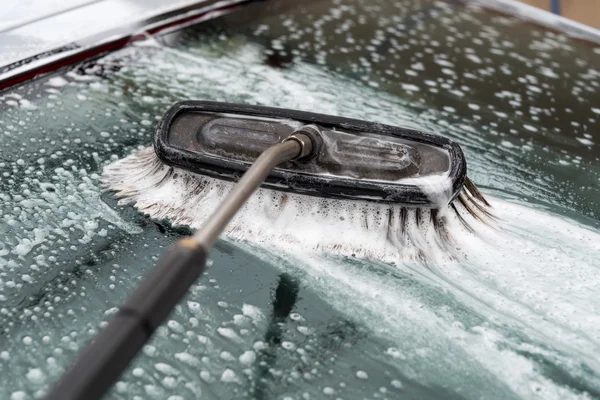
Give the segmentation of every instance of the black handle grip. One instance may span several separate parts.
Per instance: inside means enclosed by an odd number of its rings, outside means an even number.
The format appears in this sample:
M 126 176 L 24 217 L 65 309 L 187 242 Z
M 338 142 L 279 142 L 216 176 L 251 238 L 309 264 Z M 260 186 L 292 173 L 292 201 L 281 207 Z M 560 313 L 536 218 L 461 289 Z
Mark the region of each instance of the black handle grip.
M 50 392 L 46 398 L 50 400 L 99 399 L 119 377 L 123 371 L 195 281 L 205 268 L 206 250 L 191 239 L 183 239 L 175 244 L 162 255 L 153 271 L 131 295 L 105 329 L 93 340 Z

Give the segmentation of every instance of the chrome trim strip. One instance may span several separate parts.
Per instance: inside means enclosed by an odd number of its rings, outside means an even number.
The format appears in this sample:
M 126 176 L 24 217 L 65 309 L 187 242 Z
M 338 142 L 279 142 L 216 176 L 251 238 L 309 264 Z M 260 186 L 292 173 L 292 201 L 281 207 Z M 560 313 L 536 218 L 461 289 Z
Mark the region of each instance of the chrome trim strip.
M 67 41 L 59 45 L 49 43 L 49 48 L 40 52 L 38 47 L 35 53 L 0 66 L 0 91 L 35 77 L 78 62 L 95 57 L 103 53 L 116 50 L 134 41 L 141 40 L 151 34 L 162 33 L 179 29 L 209 19 L 214 18 L 249 0 L 188 0 L 185 5 L 160 12 L 155 15 L 96 33 L 74 41 Z M 14 35 L 15 30 L 24 27 L 35 30 L 40 18 L 10 30 L 0 33 L 0 49 L 8 44 L 2 42 L 3 37 Z M 75 12 L 87 7 L 83 6 L 75 8 Z M 43 20 L 44 24 L 57 17 L 50 17 L 49 20 Z M 91 7 L 99 3 L 87 3 Z
M 523 3 L 515 0 L 467 0 L 469 3 L 496 11 L 505 14 L 509 14 L 515 17 L 534 22 L 547 28 L 562 32 L 571 37 L 588 41 L 595 43 L 600 44 L 600 30 L 553 13 Z

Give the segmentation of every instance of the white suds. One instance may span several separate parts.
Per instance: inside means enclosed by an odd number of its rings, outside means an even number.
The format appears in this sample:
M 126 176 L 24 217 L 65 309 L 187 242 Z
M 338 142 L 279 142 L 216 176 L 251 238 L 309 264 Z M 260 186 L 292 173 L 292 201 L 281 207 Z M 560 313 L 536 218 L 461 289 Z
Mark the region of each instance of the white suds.
M 438 214 L 444 218 L 434 224 L 435 214 L 427 209 L 406 208 L 399 205 L 321 198 L 263 189 L 258 190 L 231 222 L 224 233 L 231 239 L 259 244 L 276 241 L 294 248 L 338 255 L 381 260 L 393 262 L 400 260 L 443 258 L 456 256 L 445 242 L 448 236 L 440 233 L 440 225 L 444 225 L 444 230 L 461 229 L 461 223 L 455 215 L 444 211 L 452 193 L 451 182 L 447 177 L 437 176 L 429 178 L 413 178 L 410 183 L 421 185 L 424 191 L 437 198 L 431 199 L 440 205 Z M 166 166 L 160 163 L 152 148 L 146 148 L 106 167 L 104 171 L 103 182 L 121 197 L 120 204 L 133 203 L 141 211 L 158 220 L 167 219 L 175 225 L 183 225 L 197 228 L 216 208 L 223 197 L 232 187 L 231 183 L 198 175 Z

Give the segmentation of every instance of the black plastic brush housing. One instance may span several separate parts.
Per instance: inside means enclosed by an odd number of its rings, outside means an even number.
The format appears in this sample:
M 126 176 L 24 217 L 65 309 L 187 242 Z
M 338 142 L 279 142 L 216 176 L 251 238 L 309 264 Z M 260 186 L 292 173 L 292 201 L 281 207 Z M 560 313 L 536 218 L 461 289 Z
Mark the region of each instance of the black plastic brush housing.
M 310 160 L 286 163 L 273 170 L 262 187 L 316 196 L 391 203 L 414 207 L 437 208 L 441 188 L 427 187 L 424 178 L 443 174 L 451 183 L 451 193 L 442 194 L 450 201 L 456 197 L 465 183 L 467 169 L 464 155 L 458 144 L 446 138 L 415 130 L 342 117 L 278 108 L 207 101 L 183 101 L 175 104 L 167 111 L 158 125 L 154 142 L 155 152 L 162 162 L 175 167 L 216 178 L 235 181 L 250 167 L 253 161 L 262 151 L 286 138 L 299 129 L 311 133 L 318 148 Z

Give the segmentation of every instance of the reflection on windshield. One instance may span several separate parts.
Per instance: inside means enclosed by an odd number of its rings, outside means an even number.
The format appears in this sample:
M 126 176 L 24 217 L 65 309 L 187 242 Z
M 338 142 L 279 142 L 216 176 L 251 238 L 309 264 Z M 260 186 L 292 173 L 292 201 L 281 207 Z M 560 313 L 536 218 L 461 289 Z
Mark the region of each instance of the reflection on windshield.
M 0 133 L 0 363 L 5 380 L 0 398 L 36 398 L 52 383 L 149 269 L 163 248 L 189 230 L 146 218 L 98 188 L 102 166 L 150 143 L 156 121 L 174 100 L 197 98 L 295 108 L 411 127 L 446 135 L 458 141 L 466 152 L 471 177 L 489 193 L 505 230 L 485 233 L 496 239 L 494 248 L 478 237 L 461 242 L 466 260 L 425 265 L 405 260 L 392 262 L 319 254 L 302 255 L 278 245 L 222 242 L 212 254 L 213 265 L 107 397 L 112 398 L 366 398 L 587 398 L 600 396 L 598 300 L 598 179 L 600 47 L 503 16 L 458 4 L 438 2 L 328 1 L 302 3 L 256 3 L 240 11 L 163 38 L 154 38 L 98 60 L 1 94 Z

